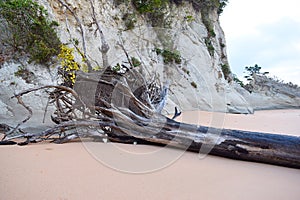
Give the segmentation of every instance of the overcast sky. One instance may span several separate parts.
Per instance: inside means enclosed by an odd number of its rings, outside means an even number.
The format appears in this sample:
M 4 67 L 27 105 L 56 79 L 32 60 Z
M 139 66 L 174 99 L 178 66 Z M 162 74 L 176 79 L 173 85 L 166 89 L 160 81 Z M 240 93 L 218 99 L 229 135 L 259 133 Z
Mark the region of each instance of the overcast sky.
M 286 82 L 292 82 L 300 85 L 300 0 L 229 0 L 228 4 L 221 15 L 220 19 L 225 35 L 227 43 L 227 51 L 231 68 L 233 72 L 241 78 L 244 76 L 243 72 L 245 66 L 253 66 L 257 64 L 262 67 L 262 71 L 269 71 L 271 76 L 276 76 Z

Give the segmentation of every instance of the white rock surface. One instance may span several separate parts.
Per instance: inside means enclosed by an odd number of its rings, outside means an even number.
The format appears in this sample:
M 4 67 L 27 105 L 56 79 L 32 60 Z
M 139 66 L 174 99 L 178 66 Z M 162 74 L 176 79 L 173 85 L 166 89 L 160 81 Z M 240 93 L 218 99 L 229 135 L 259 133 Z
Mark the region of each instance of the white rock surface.
M 109 63 L 112 67 L 118 63 L 124 63 L 127 59 L 118 43 L 122 43 L 130 55 L 141 60 L 144 68 L 139 70 L 145 78 L 149 79 L 155 75 L 163 82 L 170 82 L 170 87 L 168 101 L 164 111 L 166 114 L 173 113 L 176 105 L 181 111 L 194 110 L 201 110 L 240 113 L 252 113 L 254 109 L 286 108 L 292 106 L 299 106 L 299 96 L 292 96 L 279 93 L 279 90 L 273 91 L 258 89 L 251 94 L 244 89 L 234 83 L 229 83 L 225 80 L 221 67 L 227 60 L 224 34 L 220 26 L 217 15 L 211 14 L 211 20 L 216 36 L 212 41 L 215 51 L 213 56 L 210 55 L 205 42 L 207 31 L 201 19 L 201 14 L 194 11 L 191 5 L 186 3 L 182 6 L 170 8 L 169 16 L 171 29 L 152 28 L 143 17 L 136 15 L 135 29 L 126 31 L 122 18 L 124 14 L 131 11 L 124 5 L 115 8 L 112 2 L 101 0 L 95 7 L 98 21 L 110 48 L 108 55 Z M 20 63 L 10 61 L 0 67 L 0 121 L 15 124 L 25 118 L 27 113 L 23 107 L 17 104 L 16 99 L 10 99 L 13 94 L 27 89 L 49 84 L 58 84 L 57 69 L 31 64 L 24 61 L 28 69 L 34 73 L 35 80 L 33 85 L 26 83 L 22 78 L 16 77 L 14 73 L 18 70 Z M 102 65 L 102 56 L 98 49 L 102 44 L 96 26 L 93 22 L 91 15 L 91 10 L 88 1 L 76 0 L 68 0 L 67 3 L 72 9 L 76 9 L 76 13 L 83 25 L 88 57 L 93 59 L 93 66 Z M 82 51 L 82 42 L 81 33 L 75 18 L 70 14 L 55 0 L 40 0 L 39 2 L 49 11 L 49 16 L 60 24 L 58 33 L 63 43 L 68 43 L 71 38 L 79 40 L 79 47 Z M 35 95 L 24 95 L 24 102 L 34 109 L 35 114 L 29 122 L 33 126 L 42 121 L 47 100 L 47 95 L 43 92 L 36 92 Z M 155 47 L 163 48 L 163 44 L 180 52 L 183 61 L 181 65 L 165 65 L 162 58 L 153 51 Z M 185 20 L 188 15 L 193 17 L 192 21 Z M 76 60 L 81 63 L 80 57 L 77 53 Z M 66 24 L 66 16 L 68 24 L 68 30 Z M 51 123 L 47 121 L 46 125 Z
M 29 64 L 26 60 L 22 60 L 22 65 L 20 62 L 14 61 L 8 62 L 3 64 L 0 69 L 1 78 L 0 79 L 0 123 L 7 123 L 11 125 L 15 125 L 25 119 L 28 115 L 28 111 L 22 106 L 18 104 L 16 99 L 11 97 L 20 92 L 32 88 L 36 88 L 41 86 L 50 84 L 54 85 L 58 85 L 59 78 L 57 75 L 57 68 L 50 68 L 50 70 L 43 66 L 33 64 Z M 48 99 L 48 94 L 42 91 L 38 91 L 28 95 L 24 95 L 22 99 L 26 105 L 30 106 L 34 111 L 33 116 L 28 122 L 26 126 L 36 126 L 36 121 L 42 124 L 43 120 L 44 112 Z M 26 66 L 26 68 L 34 74 L 34 83 L 26 83 L 24 79 L 15 75 L 18 70 L 20 65 Z M 44 125 L 50 124 L 49 115 L 53 110 L 50 106 L 48 109 L 49 111 Z
M 296 108 L 300 109 L 300 88 L 290 86 L 281 82 L 265 76 L 259 75 L 253 75 L 254 80 L 249 83 L 252 92 L 250 93 L 246 91 L 241 91 L 241 93 L 245 98 L 251 105 L 255 110 L 268 109 L 275 109 Z
M 211 15 L 212 22 L 216 36 L 212 41 L 215 51 L 213 57 L 209 54 L 205 41 L 207 34 L 206 28 L 202 21 L 200 12 L 195 12 L 191 5 L 187 3 L 180 7 L 171 6 L 169 14 L 171 29 L 151 28 L 146 20 L 137 14 L 135 26 L 134 30 L 124 31 L 125 27 L 122 18 L 124 14 L 131 11 L 124 5 L 117 7 L 113 5 L 112 1 L 103 1 L 95 6 L 98 20 L 108 43 L 110 47 L 108 54 L 109 64 L 113 66 L 117 63 L 121 63 L 126 61 L 126 57 L 117 42 L 122 42 L 130 55 L 140 59 L 146 69 L 142 73 L 148 78 L 156 74 L 161 78 L 162 82 L 169 80 L 170 84 L 170 94 L 166 109 L 166 112 L 173 112 L 175 104 L 182 110 L 203 110 L 227 112 L 232 111 L 246 113 L 252 112 L 252 109 L 242 96 L 225 80 L 220 66 L 226 61 L 226 48 L 220 46 L 226 43 L 223 31 L 219 24 L 218 18 L 217 14 Z M 85 31 L 88 55 L 102 65 L 102 59 L 101 54 L 98 49 L 101 45 L 101 41 L 96 29 L 96 25 L 92 23 L 90 4 L 84 1 L 67 0 L 68 4 L 72 9 L 76 8 L 76 12 L 83 25 Z M 153 51 L 156 46 L 162 49 L 162 43 L 179 51 L 183 59 L 183 65 L 164 65 L 161 57 Z M 61 25 L 59 33 L 63 42 L 68 42 L 70 36 L 65 25 L 66 17 L 55 1 L 49 0 L 47 6 Z M 67 17 L 69 25 L 69 29 L 72 37 L 80 40 L 81 34 L 74 18 L 68 14 Z M 187 21 L 185 17 L 189 15 L 193 17 L 193 21 Z M 191 85 L 193 81 L 198 87 L 196 89 Z M 189 74 L 185 73 L 189 70 Z

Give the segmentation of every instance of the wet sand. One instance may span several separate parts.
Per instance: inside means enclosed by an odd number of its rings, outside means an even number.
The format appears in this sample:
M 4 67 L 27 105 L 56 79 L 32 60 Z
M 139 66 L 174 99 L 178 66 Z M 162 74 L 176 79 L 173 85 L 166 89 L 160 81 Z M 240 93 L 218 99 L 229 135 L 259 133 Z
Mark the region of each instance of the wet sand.
M 300 200 L 300 170 L 262 164 L 232 160 L 213 156 L 207 156 L 200 160 L 196 153 L 185 152 L 182 157 L 162 169 L 149 173 L 135 174 L 120 172 L 95 159 L 91 152 L 91 148 L 96 145 L 106 155 L 113 155 L 118 164 L 128 152 L 150 154 L 158 151 L 160 147 L 133 145 L 95 143 L 89 142 L 83 143 L 75 142 L 61 145 L 53 144 L 35 144 L 23 147 L 15 146 L 0 146 L 0 157 L 1 161 L 0 174 L 0 199 L 22 199 L 26 200 L 33 199 L 223 199 L 270 199 L 274 200 L 278 199 Z M 300 136 L 300 110 L 276 110 L 274 111 L 260 111 L 252 115 L 241 115 L 200 112 L 185 112 L 180 120 L 191 123 L 200 123 L 206 125 L 214 125 L 226 128 L 289 134 Z M 182 151 L 173 149 L 169 149 L 162 153 L 160 159 L 166 160 L 175 154 Z M 120 150 L 117 156 L 113 151 L 116 147 Z M 130 163 L 136 165 L 141 165 L 146 163 L 143 163 Z

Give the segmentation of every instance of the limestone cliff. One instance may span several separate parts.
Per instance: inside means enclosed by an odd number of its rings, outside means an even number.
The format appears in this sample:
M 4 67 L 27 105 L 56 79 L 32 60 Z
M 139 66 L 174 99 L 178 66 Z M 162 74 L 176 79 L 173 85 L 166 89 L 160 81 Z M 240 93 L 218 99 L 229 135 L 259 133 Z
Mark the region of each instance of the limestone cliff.
M 219 22 L 218 8 L 210 9 L 206 12 L 201 12 L 202 7 L 197 10 L 193 4 L 187 1 L 183 1 L 179 6 L 174 3 L 169 4 L 160 19 L 154 19 L 137 12 L 127 0 L 117 6 L 115 1 L 95 1 L 95 9 L 96 17 L 100 25 L 106 40 L 110 48 L 107 54 L 110 66 L 114 66 L 118 63 L 124 63 L 127 59 L 122 49 L 119 44 L 120 42 L 131 56 L 139 59 L 145 68 L 142 72 L 144 76 L 149 78 L 155 74 L 164 82 L 168 80 L 170 84 L 169 99 L 166 110 L 173 111 L 175 105 L 179 106 L 181 110 L 185 110 L 198 109 L 216 111 L 249 113 L 251 110 L 244 98 L 227 82 L 230 81 L 230 69 L 227 61 L 225 37 Z M 68 0 L 66 3 L 71 9 L 76 11 L 76 15 L 81 21 L 86 39 L 87 54 L 97 63 L 103 64 L 101 52 L 99 50 L 102 44 L 100 36 L 97 32 L 97 26 L 92 17 L 89 1 Z M 76 38 L 82 43 L 81 37 L 82 33 L 78 23 L 72 15 L 59 3 L 55 0 L 50 0 L 46 2 L 42 1 L 53 16 L 60 24 L 60 29 L 59 33 L 63 42 L 68 42 L 71 37 Z M 181 64 L 171 63 L 164 63 L 164 58 L 155 52 L 155 48 L 166 49 L 179 52 L 182 60 Z M 227 67 L 228 72 L 223 70 Z
M 198 109 L 203 110 L 242 113 L 252 113 L 252 108 L 244 98 L 233 86 L 231 82 L 231 74 L 226 53 L 226 43 L 223 31 L 219 23 L 218 7 L 204 7 L 190 3 L 198 1 L 178 1 L 181 3 L 168 3 L 164 10 L 162 15 L 145 15 L 135 10 L 130 1 L 104 0 L 94 1 L 95 16 L 92 15 L 91 0 L 64 0 L 66 6 L 62 5 L 59 0 L 39 0 L 38 2 L 46 8 L 51 17 L 59 23 L 58 32 L 60 38 L 63 43 L 75 42 L 80 51 L 84 52 L 86 47 L 86 57 L 90 59 L 93 67 L 103 67 L 103 55 L 100 50 L 103 43 L 98 26 L 99 25 L 107 43 L 110 47 L 106 56 L 110 66 L 114 66 L 118 64 L 126 64 L 127 59 L 124 53 L 124 48 L 130 56 L 136 58 L 141 62 L 140 70 L 146 79 L 150 79 L 154 76 L 158 77 L 161 81 L 169 84 L 169 96 L 165 112 L 173 112 L 175 105 L 181 110 L 193 110 Z M 11 109 L 11 103 L 7 103 L 8 96 L 12 95 L 12 91 L 17 91 L 47 82 L 53 84 L 53 74 L 45 73 L 42 82 L 36 79 L 34 85 L 25 83 L 20 77 L 15 77 L 14 74 L 18 69 L 16 62 L 8 61 L 0 68 L 0 73 L 6 77 L 1 80 L 2 91 L 0 104 L 2 112 L 9 113 Z M 155 50 L 175 52 L 180 56 L 180 62 L 166 62 L 164 57 Z M 30 71 L 35 70 L 35 76 L 40 76 L 40 72 L 36 71 L 36 65 L 25 63 Z M 34 101 L 28 100 L 29 104 L 36 105 Z M 47 99 L 42 99 L 43 103 L 45 105 Z M 78 53 L 77 60 L 82 59 Z
M 252 79 L 246 86 L 248 91 L 242 90 L 238 90 L 245 98 L 250 103 L 253 108 L 257 110 L 266 109 L 280 109 L 293 108 L 300 109 L 300 88 L 296 85 L 285 83 L 281 81 L 270 78 L 264 75 L 253 74 Z

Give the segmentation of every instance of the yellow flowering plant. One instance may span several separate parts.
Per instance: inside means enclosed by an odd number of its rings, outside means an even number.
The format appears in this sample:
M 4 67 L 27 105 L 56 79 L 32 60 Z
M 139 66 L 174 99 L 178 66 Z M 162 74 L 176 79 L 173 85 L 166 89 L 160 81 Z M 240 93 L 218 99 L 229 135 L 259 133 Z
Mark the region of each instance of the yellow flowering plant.
M 60 74 L 61 74 L 64 80 L 64 82 L 67 86 L 71 87 L 75 84 L 76 74 L 76 70 L 77 72 L 80 68 L 79 65 L 75 60 L 74 54 L 74 49 L 69 47 L 65 45 L 61 45 L 60 50 L 60 54 L 59 52 L 58 58 L 60 58 L 61 62 L 61 70 Z

